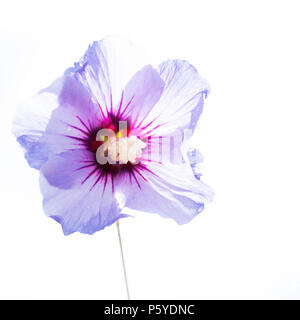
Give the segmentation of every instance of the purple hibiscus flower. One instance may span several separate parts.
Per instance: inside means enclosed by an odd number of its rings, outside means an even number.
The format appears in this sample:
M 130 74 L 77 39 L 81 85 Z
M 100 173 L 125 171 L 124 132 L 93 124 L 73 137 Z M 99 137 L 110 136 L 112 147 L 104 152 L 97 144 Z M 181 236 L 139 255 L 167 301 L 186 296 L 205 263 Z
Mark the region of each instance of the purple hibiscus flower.
M 49 87 L 41 91 L 29 101 L 17 115 L 14 124 L 14 131 L 18 141 L 25 150 L 25 156 L 30 166 L 40 171 L 40 183 L 45 214 L 62 224 L 63 232 L 67 235 L 77 231 L 89 234 L 96 232 L 126 216 L 124 209 L 130 209 L 159 214 L 164 217 L 171 218 L 180 224 L 186 223 L 202 211 L 206 202 L 212 199 L 212 190 L 200 180 L 197 164 L 201 159 L 197 150 L 188 150 L 186 143 L 193 132 L 202 111 L 204 100 L 209 90 L 207 82 L 199 76 L 195 68 L 186 61 L 178 60 L 169 60 L 162 63 L 156 68 L 141 61 L 130 43 L 121 39 L 107 38 L 91 45 L 81 60 L 68 70 Z

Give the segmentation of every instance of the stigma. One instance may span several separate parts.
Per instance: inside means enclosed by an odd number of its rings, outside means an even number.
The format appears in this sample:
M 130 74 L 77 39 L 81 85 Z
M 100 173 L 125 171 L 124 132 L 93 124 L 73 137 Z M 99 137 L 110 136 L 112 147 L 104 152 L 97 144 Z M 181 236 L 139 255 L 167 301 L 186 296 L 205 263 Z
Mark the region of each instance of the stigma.
M 128 137 L 118 137 L 118 135 L 110 137 L 98 148 L 96 157 L 99 164 L 103 164 L 107 163 L 114 164 L 126 164 L 129 162 L 132 164 L 137 164 L 139 159 L 142 155 L 142 150 L 146 147 L 146 143 L 136 137 L 136 136 L 132 135 Z

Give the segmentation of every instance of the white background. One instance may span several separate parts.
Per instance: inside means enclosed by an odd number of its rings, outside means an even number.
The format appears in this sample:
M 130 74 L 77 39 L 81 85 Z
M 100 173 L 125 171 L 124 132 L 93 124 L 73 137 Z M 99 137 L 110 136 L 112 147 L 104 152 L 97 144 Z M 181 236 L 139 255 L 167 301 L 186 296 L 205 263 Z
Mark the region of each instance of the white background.
M 89 43 L 112 34 L 129 36 L 133 42 L 143 45 L 158 62 L 170 58 L 186 59 L 196 66 L 201 75 L 209 80 L 212 89 L 200 121 L 200 135 L 198 145 L 204 157 L 204 181 L 213 187 L 216 195 L 214 202 L 189 224 L 182 226 L 158 216 L 140 213 L 137 217 L 121 220 L 121 226 L 131 294 L 133 299 L 275 299 L 300 298 L 300 216 L 299 203 L 300 159 L 299 144 L 300 26 L 298 1 L 188 1 L 139 1 L 0 1 L 0 138 L 1 142 L 0 189 L 0 298 L 59 299 L 126 299 L 116 227 L 112 226 L 91 236 L 79 234 L 64 236 L 58 223 L 44 216 L 38 182 L 38 173 L 28 167 L 21 150 L 11 133 L 11 120 L 17 105 L 40 89 L 47 86 L 84 53 Z

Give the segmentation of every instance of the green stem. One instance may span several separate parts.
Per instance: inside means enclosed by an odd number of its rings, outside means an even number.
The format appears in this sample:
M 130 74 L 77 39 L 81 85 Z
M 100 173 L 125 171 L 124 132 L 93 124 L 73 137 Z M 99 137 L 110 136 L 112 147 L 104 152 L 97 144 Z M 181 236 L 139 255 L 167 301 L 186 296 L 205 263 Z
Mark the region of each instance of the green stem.
M 124 276 L 126 287 L 127 295 L 129 301 L 130 299 L 130 297 L 128 283 L 126 271 L 124 255 L 123 250 L 122 242 L 121 237 L 119 223 L 119 219 L 116 223 L 118 232 L 118 235 L 120 247 L 121 253 L 122 261 Z

